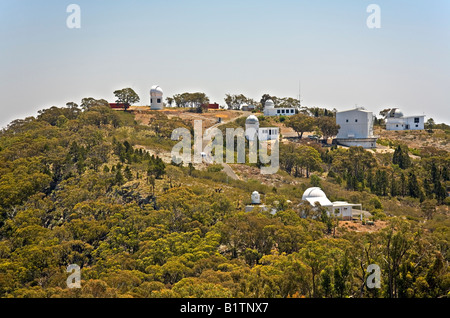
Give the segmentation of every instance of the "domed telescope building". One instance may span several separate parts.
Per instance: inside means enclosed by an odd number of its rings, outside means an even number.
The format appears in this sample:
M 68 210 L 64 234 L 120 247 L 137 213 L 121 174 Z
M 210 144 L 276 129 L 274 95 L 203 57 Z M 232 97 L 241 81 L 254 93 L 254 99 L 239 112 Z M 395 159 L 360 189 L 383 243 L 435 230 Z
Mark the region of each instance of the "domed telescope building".
M 245 135 L 247 139 L 248 140 L 252 141 L 257 139 L 259 132 L 259 122 L 258 118 L 254 115 L 250 115 L 246 120 L 245 125 Z
M 409 116 L 405 116 L 401 110 L 397 108 L 394 108 L 390 110 L 385 119 L 386 125 L 386 130 L 423 130 L 425 121 L 425 115 Z
M 150 91 L 150 100 L 151 110 L 161 110 L 164 108 L 163 99 L 163 91 L 160 86 L 156 85 L 153 85 Z
M 328 216 L 335 216 L 343 219 L 344 220 L 352 220 L 353 216 L 353 207 L 359 207 L 358 213 L 360 214 L 363 213 L 361 204 L 356 204 L 350 203 L 343 201 L 339 201 L 331 202 L 321 188 L 317 187 L 308 188 L 303 194 L 302 200 L 309 202 L 312 207 L 317 208 L 317 204 L 325 208 L 326 208 Z
M 283 115 L 286 116 L 290 116 L 295 115 L 296 111 L 295 112 L 295 108 L 285 107 L 280 107 L 276 108 L 274 103 L 273 100 L 269 99 L 265 102 L 264 107 L 264 116 L 279 116 Z
M 279 140 L 279 127 L 261 127 L 260 129 L 260 124 L 258 119 L 255 115 L 251 115 L 247 117 L 245 124 L 245 137 L 250 141 L 255 141 L 257 140 L 264 141 Z

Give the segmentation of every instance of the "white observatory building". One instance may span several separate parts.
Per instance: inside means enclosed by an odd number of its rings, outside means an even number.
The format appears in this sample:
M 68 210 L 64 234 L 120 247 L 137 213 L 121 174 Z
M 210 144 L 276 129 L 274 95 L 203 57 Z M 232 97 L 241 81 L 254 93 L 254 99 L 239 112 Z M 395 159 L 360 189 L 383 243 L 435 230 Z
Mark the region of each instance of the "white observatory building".
M 279 127 L 266 127 L 260 128 L 259 122 L 258 118 L 254 115 L 250 115 L 246 120 L 245 125 L 245 137 L 250 141 L 254 141 L 258 139 L 262 141 L 278 140 L 279 136 Z
M 160 86 L 156 85 L 153 85 L 150 91 L 150 100 L 151 110 L 161 110 L 164 108 L 163 101 L 163 91 Z
M 252 141 L 256 140 L 258 135 L 259 129 L 259 122 L 258 118 L 254 115 L 250 115 L 246 120 L 245 125 L 245 135 L 247 139 L 247 140 Z
M 295 115 L 295 108 L 275 108 L 275 106 L 273 100 L 269 99 L 265 102 L 264 107 L 264 116 L 279 116 L 283 115 L 286 116 L 290 116 Z
M 362 211 L 362 204 L 354 204 L 342 201 L 331 202 L 321 188 L 317 187 L 311 187 L 306 190 L 302 196 L 302 200 L 309 202 L 311 206 L 316 207 L 316 203 L 327 209 L 327 214 L 330 216 L 332 212 L 334 216 L 341 218 L 344 220 L 352 220 L 353 216 L 353 207 L 359 207 L 360 214 Z
M 402 130 L 423 130 L 425 122 L 425 115 L 415 116 L 405 116 L 401 110 L 397 108 L 392 108 L 386 116 L 385 120 L 386 122 L 386 130 L 395 130 L 393 131 Z
M 260 211 L 269 211 L 269 207 L 261 203 L 261 198 L 260 194 L 256 191 L 254 191 L 251 195 L 251 204 L 246 206 L 245 208 L 245 212 L 252 212 L 255 207 L 259 207 L 260 209 Z M 276 209 L 272 208 L 270 211 L 271 214 L 274 215 L 277 213 Z
M 376 148 L 376 142 L 378 138 L 373 133 L 373 126 L 374 118 L 373 113 L 362 108 L 356 108 L 350 110 L 338 112 L 336 114 L 336 122 L 340 127 L 338 134 L 336 138 L 336 142 L 341 145 L 350 147 L 353 146 L 360 146 L 367 149 Z
M 256 191 L 254 191 L 251 195 L 251 204 L 246 206 L 245 208 L 245 212 L 251 212 L 255 207 L 259 207 L 261 210 L 266 211 L 267 211 L 267 207 L 263 204 L 261 204 L 261 199 L 260 194 Z

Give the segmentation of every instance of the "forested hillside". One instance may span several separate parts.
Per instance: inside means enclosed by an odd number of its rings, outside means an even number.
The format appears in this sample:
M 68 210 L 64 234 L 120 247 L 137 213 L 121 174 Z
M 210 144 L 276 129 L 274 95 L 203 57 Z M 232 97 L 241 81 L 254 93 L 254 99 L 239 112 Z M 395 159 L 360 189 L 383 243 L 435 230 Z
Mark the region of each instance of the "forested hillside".
M 450 297 L 450 223 L 448 194 L 450 157 L 448 151 L 429 147 L 411 150 L 406 144 L 391 142 L 394 153 L 375 153 L 358 148 L 345 149 L 310 143 L 284 143 L 280 150 L 281 169 L 272 183 L 245 176 L 244 168 L 255 169 L 256 165 L 236 165 L 242 180 L 230 180 L 216 164 L 202 170 L 163 161 L 157 154 L 169 151 L 176 142 L 170 140 L 172 130 L 178 127 L 193 128 L 190 122 L 158 114 L 147 124 L 137 122 L 131 112 L 115 111 L 91 101 L 91 105 L 82 109 L 74 105 L 64 108 L 55 107 L 41 111 L 38 116 L 12 122 L 0 135 L 0 297 L 365 297 Z M 364 209 L 373 214 L 370 220 L 375 226 L 355 222 L 362 230 L 355 230 L 350 222 L 346 225 L 301 201 L 304 190 L 312 186 L 321 186 L 331 199 L 362 203 Z M 257 208 L 246 214 L 245 207 L 255 189 L 263 195 L 264 203 L 278 211 L 273 215 Z M 74 263 L 81 267 L 81 289 L 68 289 L 66 267 Z M 381 288 L 368 288 L 366 283 L 370 263 L 381 267 Z

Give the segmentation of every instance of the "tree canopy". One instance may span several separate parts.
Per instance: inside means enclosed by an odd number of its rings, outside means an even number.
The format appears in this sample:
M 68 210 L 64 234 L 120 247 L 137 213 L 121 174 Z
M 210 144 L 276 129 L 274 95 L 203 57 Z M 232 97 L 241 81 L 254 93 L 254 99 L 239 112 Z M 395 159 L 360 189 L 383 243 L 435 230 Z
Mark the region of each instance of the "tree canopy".
M 123 89 L 114 91 L 114 95 L 117 97 L 116 103 L 122 103 L 126 105 L 127 105 L 125 108 L 126 110 L 129 106 L 128 105 L 131 105 L 139 102 L 141 100 L 140 99 L 137 93 L 131 88 L 125 88 Z
M 169 132 L 174 127 L 192 128 L 192 122 L 155 113 L 145 123 L 137 121 L 132 112 L 115 112 L 102 102 L 89 97 L 80 103 L 40 110 L 37 116 L 14 121 L 0 132 L 0 297 L 87 297 L 134 297 L 138 298 L 185 297 L 243 297 L 412 298 L 448 297 L 450 289 L 450 250 L 447 187 L 449 183 L 449 153 L 444 150 L 422 149 L 418 156 L 409 156 L 410 147 L 395 147 L 397 153 L 376 153 L 357 147 L 344 148 L 326 147 L 304 140 L 280 144 L 280 172 L 271 176 L 256 176 L 254 164 L 235 164 L 232 169 L 239 169 L 240 180 L 230 179 L 218 165 L 202 166 L 172 164 L 166 155 L 173 146 Z M 307 187 L 321 185 L 331 201 L 359 202 L 371 216 L 364 220 L 339 221 L 323 207 L 300 200 Z M 79 264 L 82 275 L 80 289 L 69 289 L 66 283 L 69 264 Z M 381 288 L 369 288 L 367 267 L 375 263 L 381 268 Z M 264 205 L 245 211 L 254 190 L 259 191 Z

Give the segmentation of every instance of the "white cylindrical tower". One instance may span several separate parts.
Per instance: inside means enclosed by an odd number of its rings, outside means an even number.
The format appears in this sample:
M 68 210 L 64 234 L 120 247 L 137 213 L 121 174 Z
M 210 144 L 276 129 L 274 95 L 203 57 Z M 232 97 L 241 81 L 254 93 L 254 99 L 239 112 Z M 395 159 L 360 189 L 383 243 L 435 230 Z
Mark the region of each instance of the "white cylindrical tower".
M 251 196 L 252 204 L 260 204 L 261 202 L 260 198 L 260 194 L 256 191 L 254 191 Z
M 162 110 L 163 108 L 163 90 L 157 85 L 153 85 L 150 91 L 150 100 L 151 110 Z
M 269 110 L 270 109 L 271 109 L 275 108 L 275 104 L 274 104 L 273 100 L 269 99 L 267 100 L 266 101 L 264 105 L 264 108 Z
M 246 120 L 245 125 L 245 135 L 247 139 L 247 140 L 252 141 L 256 140 L 258 136 L 259 126 L 259 122 L 258 118 L 254 115 L 250 115 Z

